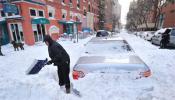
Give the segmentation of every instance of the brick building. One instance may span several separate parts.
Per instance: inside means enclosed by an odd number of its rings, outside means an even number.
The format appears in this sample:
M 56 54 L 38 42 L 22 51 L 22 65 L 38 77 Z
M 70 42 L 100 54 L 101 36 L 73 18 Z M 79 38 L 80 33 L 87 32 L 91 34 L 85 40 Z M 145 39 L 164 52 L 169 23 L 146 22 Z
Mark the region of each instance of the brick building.
M 159 27 L 161 28 L 162 27 L 166 28 L 167 27 L 175 27 L 175 3 L 168 3 L 167 5 L 163 7 L 161 15 L 159 19 L 159 24 L 160 22 Z
M 97 3 L 98 5 L 98 0 L 36 0 L 10 0 L 13 1 L 9 3 L 3 2 L 0 3 L 0 27 L 2 27 L 3 37 L 3 44 L 9 43 L 11 41 L 22 42 L 20 41 L 24 42 L 29 45 L 32 45 L 43 40 L 44 35 L 48 34 L 52 36 L 55 40 L 59 38 L 63 33 L 71 34 L 75 34 L 79 31 L 82 31 L 87 29 L 90 30 L 94 30 L 95 25 L 98 21 L 98 10 Z
M 105 0 L 105 21 L 104 26 L 105 24 L 105 29 L 106 29 L 110 31 L 114 30 L 112 29 L 113 27 L 113 21 L 115 15 L 116 17 L 118 21 L 119 22 L 115 24 L 118 24 L 120 22 L 121 12 L 121 6 L 118 1 L 119 0 Z M 116 26 L 119 27 L 119 26 L 120 25 Z

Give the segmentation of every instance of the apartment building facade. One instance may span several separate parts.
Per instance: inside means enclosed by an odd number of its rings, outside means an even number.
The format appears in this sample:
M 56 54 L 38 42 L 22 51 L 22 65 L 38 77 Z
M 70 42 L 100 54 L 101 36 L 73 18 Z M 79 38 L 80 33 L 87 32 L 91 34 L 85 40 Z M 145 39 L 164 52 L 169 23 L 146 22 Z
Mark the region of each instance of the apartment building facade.
M 11 41 L 21 42 L 25 42 L 28 45 L 33 45 L 36 43 L 43 41 L 43 37 L 47 34 L 51 35 L 53 39 L 57 40 L 62 34 L 76 34 L 80 31 L 83 31 L 83 29 L 94 30 L 94 27 L 97 20 L 98 22 L 98 12 L 97 3 L 99 2 L 96 0 L 36 0 L 12 0 L 12 2 L 1 2 L 0 5 L 0 25 L 2 28 L 0 31 L 2 31 L 3 35 L 3 44 L 9 43 Z M 85 9 L 92 9 L 89 11 Z M 94 16 L 90 16 L 87 14 L 90 14 Z M 92 22 L 89 25 L 88 22 Z

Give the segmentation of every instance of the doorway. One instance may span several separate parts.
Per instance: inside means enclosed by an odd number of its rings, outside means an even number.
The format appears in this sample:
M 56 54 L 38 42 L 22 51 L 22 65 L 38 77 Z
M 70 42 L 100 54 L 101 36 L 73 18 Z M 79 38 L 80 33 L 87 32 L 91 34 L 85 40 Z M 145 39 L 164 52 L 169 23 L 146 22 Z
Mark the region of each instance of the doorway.
M 22 25 L 21 23 L 10 23 L 10 27 L 12 39 L 13 40 L 18 43 L 21 42 L 25 41 L 24 40 L 23 32 Z
M 45 25 L 43 24 L 32 24 L 33 32 L 34 32 L 35 42 L 43 41 L 43 39 L 46 34 Z

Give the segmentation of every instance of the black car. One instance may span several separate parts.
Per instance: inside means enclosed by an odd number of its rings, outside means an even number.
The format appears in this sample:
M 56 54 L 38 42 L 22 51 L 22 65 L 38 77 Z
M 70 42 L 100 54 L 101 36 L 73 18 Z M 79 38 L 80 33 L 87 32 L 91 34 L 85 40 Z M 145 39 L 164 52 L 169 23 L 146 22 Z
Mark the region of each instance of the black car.
M 109 35 L 109 33 L 107 31 L 103 30 L 99 30 L 96 35 L 96 37 L 104 37 Z

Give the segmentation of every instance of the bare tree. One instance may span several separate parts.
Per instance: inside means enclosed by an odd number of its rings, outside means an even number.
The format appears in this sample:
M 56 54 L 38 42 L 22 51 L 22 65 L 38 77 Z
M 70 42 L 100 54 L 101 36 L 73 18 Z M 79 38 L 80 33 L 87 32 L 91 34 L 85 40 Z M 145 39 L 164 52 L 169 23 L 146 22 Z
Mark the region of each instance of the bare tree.
M 114 14 L 113 13 L 112 20 L 112 31 L 116 31 L 115 30 L 117 24 L 119 27 L 120 22 L 119 24 L 119 18 L 116 18 L 118 17 Z
M 169 3 L 174 3 L 175 1 L 175 0 L 144 0 L 144 5 L 145 3 L 144 8 L 146 8 L 145 11 L 148 12 L 155 12 L 155 24 L 154 29 L 157 29 L 158 27 L 159 19 L 162 13 L 163 7 L 164 7 Z
M 98 16 L 99 20 L 99 29 L 104 29 L 104 25 L 105 17 L 105 0 L 99 0 L 99 6 L 98 4 L 99 12 L 99 18 Z

